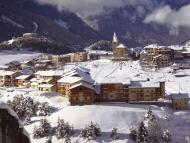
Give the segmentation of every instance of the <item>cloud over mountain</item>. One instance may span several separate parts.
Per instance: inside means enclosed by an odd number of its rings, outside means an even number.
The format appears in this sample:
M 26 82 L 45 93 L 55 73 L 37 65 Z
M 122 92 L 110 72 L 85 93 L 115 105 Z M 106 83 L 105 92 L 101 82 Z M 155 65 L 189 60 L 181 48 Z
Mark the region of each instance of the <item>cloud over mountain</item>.
M 83 16 L 99 14 L 104 11 L 105 8 L 112 8 L 123 7 L 126 5 L 142 5 L 147 4 L 152 0 L 35 0 L 41 4 L 48 4 L 56 6 L 59 10 L 67 9 L 71 11 L 79 14 Z
M 178 10 L 173 9 L 168 5 L 166 5 L 154 11 L 151 14 L 147 15 L 145 19 L 144 18 L 144 23 L 148 23 L 147 24 L 152 22 L 162 24 L 170 25 L 176 27 L 190 27 L 190 4 L 182 7 Z

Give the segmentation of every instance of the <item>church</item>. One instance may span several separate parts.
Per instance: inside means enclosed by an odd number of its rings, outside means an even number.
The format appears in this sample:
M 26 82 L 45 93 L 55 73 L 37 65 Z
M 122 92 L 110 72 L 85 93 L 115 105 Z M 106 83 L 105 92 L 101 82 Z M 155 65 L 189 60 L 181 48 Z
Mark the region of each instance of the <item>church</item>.
M 129 58 L 128 50 L 126 46 L 118 41 L 118 39 L 116 35 L 116 33 L 114 33 L 112 43 L 112 48 L 114 60 L 119 61 L 127 61 Z

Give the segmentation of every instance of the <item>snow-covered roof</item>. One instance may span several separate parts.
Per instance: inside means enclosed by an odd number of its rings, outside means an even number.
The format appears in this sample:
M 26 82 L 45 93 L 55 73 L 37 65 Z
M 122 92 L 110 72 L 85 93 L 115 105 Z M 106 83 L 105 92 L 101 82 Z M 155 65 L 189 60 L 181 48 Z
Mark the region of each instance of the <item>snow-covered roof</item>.
M 39 63 L 47 63 L 51 62 L 51 60 L 40 60 Z
M 160 83 L 158 82 L 144 81 L 132 81 L 130 87 L 131 88 L 159 88 L 160 87 Z
M 5 69 L 9 67 L 8 65 L 0 65 L 0 69 Z
M 31 85 L 36 86 L 38 86 L 40 84 L 36 82 L 32 82 Z
M 50 88 L 56 85 L 52 84 L 42 84 L 37 87 L 42 88 Z
M 32 78 L 30 81 L 30 82 L 43 83 L 45 82 L 46 83 L 50 82 L 52 79 L 42 79 Z
M 15 74 L 17 72 L 12 71 L 8 71 L 0 70 L 0 76 L 11 76 Z
M 89 73 L 89 70 L 85 68 L 83 68 L 77 67 L 76 69 L 76 67 L 72 69 L 64 74 L 64 77 L 80 77 L 82 81 L 83 80 L 86 81 L 90 83 L 94 83 L 94 81 L 91 77 Z M 72 78 L 75 80 L 77 79 Z M 62 82 L 64 80 L 63 78 Z
M 115 48 L 127 48 L 124 44 L 120 44 L 120 45 Z
M 47 71 L 39 71 L 35 73 L 35 75 L 46 76 L 62 76 L 64 72 L 63 70 L 51 70 Z
M 89 50 L 88 53 L 90 55 L 113 55 L 113 52 L 109 51 L 101 50 Z
M 184 93 L 174 93 L 176 94 L 171 94 L 171 99 L 175 99 L 173 100 L 178 99 L 189 99 L 189 98 L 188 94 Z
M 112 79 L 108 78 L 104 78 L 104 79 L 101 80 L 103 81 L 99 81 L 98 84 L 121 84 L 130 85 L 131 84 L 131 80 L 128 78 L 124 80 L 119 79 L 121 78 L 115 79 L 117 78 Z
M 159 47 L 158 44 L 151 44 L 144 47 L 145 48 L 158 48 Z
M 80 82 L 80 83 L 72 85 L 69 89 L 71 89 L 81 86 L 83 86 L 90 89 L 94 90 L 94 89 L 93 85 L 82 82 Z
M 79 81 L 83 79 L 81 77 L 77 77 L 67 76 L 68 77 L 64 77 L 57 81 L 59 83 L 67 83 L 71 84 Z
M 12 64 L 10 65 L 16 65 L 17 66 L 21 64 L 21 62 L 14 60 L 16 61 L 12 61 L 6 65 Z
M 18 80 L 24 80 L 30 77 L 32 75 L 21 75 L 15 78 Z
M 115 32 L 114 33 L 113 38 L 113 42 L 116 43 L 118 42 L 118 39 Z
M 170 45 L 172 46 L 167 47 L 176 51 L 183 51 L 184 50 L 184 46 L 176 45 Z
M 163 48 L 168 49 L 168 47 L 166 46 L 161 46 L 157 44 L 151 44 L 146 46 L 145 45 L 144 49 L 147 48 L 160 48 L 158 49 L 162 48 L 165 49 Z

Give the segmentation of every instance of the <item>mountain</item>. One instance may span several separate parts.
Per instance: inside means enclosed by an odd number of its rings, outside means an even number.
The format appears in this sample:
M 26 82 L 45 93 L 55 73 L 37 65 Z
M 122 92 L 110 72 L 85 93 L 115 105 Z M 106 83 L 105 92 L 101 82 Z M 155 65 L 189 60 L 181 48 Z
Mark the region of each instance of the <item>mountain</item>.
M 50 38 L 43 36 L 39 35 L 36 33 L 26 33 L 22 36 L 6 41 L 0 43 L 0 49 L 12 49 L 17 48 L 17 50 L 21 49 L 25 49 L 23 48 L 33 51 L 37 51 L 45 53 L 60 54 L 64 54 L 70 52 L 71 49 L 68 47 L 64 46 L 64 50 L 63 51 L 63 47 L 55 42 L 55 41 L 50 39 Z
M 163 45 L 180 44 L 190 39 L 190 28 L 184 27 L 175 27 L 171 25 L 164 25 L 151 22 L 152 23 L 145 23 L 143 22 L 146 16 L 151 13 L 155 10 L 165 5 L 170 5 L 172 8 L 177 10 L 186 5 L 190 4 L 190 0 L 144 0 L 150 3 L 139 3 L 132 5 L 127 4 L 121 7 L 116 8 L 112 8 L 104 7 L 105 11 L 100 14 L 83 17 L 73 12 L 66 10 L 62 11 L 58 11 L 54 6 L 48 5 L 41 5 L 34 0 L 0 0 L 0 42 L 7 40 L 12 39 L 12 37 L 20 37 L 24 33 L 37 33 L 42 36 L 44 36 L 52 40 L 60 47 L 63 47 L 57 49 L 58 53 L 63 53 L 72 50 L 80 50 L 89 45 L 97 41 L 102 40 L 111 40 L 114 32 L 116 32 L 121 42 L 125 43 L 129 47 L 141 47 L 149 44 L 158 43 L 159 45 Z
M 155 23 L 151 23 L 147 24 L 143 22 L 146 16 L 151 13 L 155 10 L 165 5 L 170 5 L 171 7 L 172 8 L 177 10 L 182 7 L 188 4 L 190 4 L 190 0 L 153 0 L 149 2 L 151 3 L 141 4 L 131 5 L 127 5 L 123 7 L 106 9 L 106 11 L 111 11 L 109 12 L 103 13 L 99 15 L 84 17 L 84 20 L 87 24 L 100 33 L 106 38 L 104 39 L 110 39 L 113 32 L 116 32 L 120 40 L 130 47 L 143 46 L 150 44 L 157 43 L 161 45 L 181 44 L 182 43 L 187 40 L 190 39 L 190 28 L 183 27 L 181 28 L 177 28 L 173 26 L 169 25 L 163 25 Z
M 23 33 L 30 33 L 35 32 L 39 34 L 50 38 L 63 47 L 65 46 L 80 45 L 82 47 L 97 40 L 101 38 L 100 34 L 96 31 L 91 28 L 85 23 L 74 13 L 67 11 L 63 11 L 61 12 L 52 6 L 48 5 L 41 5 L 37 4 L 34 0 L 0 0 L 0 28 L 1 26 L 0 33 L 1 31 L 0 37 L 0 41 L 8 40 L 14 37 L 22 36 Z

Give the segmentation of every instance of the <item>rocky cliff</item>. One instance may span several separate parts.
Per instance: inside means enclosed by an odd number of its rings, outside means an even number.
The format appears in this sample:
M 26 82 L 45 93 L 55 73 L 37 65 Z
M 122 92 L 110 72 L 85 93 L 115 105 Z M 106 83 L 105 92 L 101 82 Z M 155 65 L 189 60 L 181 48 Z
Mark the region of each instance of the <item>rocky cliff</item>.
M 30 141 L 25 130 L 24 130 L 22 125 L 19 120 L 18 117 L 15 112 L 11 109 L 5 104 L 0 104 L 0 143 L 30 143 Z

